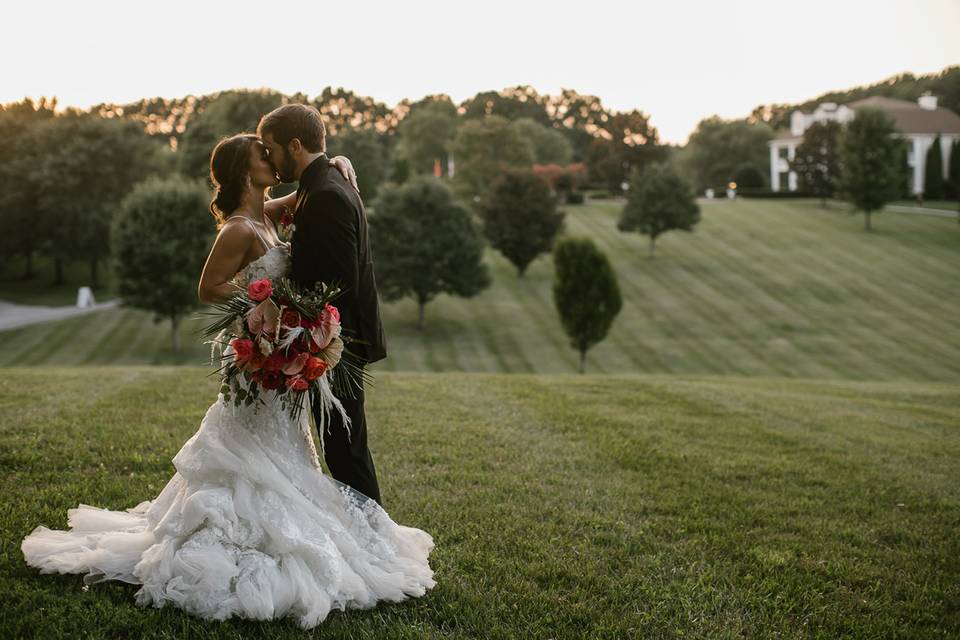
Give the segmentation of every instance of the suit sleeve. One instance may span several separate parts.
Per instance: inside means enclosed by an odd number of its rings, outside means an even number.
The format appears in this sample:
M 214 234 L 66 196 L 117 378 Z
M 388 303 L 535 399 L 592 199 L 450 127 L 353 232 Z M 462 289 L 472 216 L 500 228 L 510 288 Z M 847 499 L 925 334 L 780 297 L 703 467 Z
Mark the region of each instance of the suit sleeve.
M 309 195 L 297 217 L 296 224 L 310 253 L 318 257 L 303 264 L 298 275 L 301 281 L 313 283 L 321 281 L 328 285 L 337 284 L 344 291 L 334 304 L 341 308 L 341 312 L 347 311 L 354 306 L 357 296 L 359 276 L 358 251 L 358 231 L 355 213 L 346 201 L 335 192 L 321 191 Z

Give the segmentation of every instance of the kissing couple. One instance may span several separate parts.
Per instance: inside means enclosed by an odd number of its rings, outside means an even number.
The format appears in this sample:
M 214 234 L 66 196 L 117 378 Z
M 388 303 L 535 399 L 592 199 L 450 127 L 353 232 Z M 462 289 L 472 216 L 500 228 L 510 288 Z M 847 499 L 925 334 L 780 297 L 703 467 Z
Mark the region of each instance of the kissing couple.
M 330 476 L 323 472 L 306 411 L 294 416 L 282 408 L 277 392 L 264 391 L 260 403 L 236 406 L 220 395 L 207 410 L 198 429 L 172 459 L 176 471 L 157 497 L 120 512 L 84 504 L 67 510 L 68 531 L 38 526 L 20 544 L 27 563 L 45 573 L 79 573 L 87 584 L 114 579 L 141 586 L 134 596 L 141 606 L 173 606 L 210 621 L 236 617 L 259 620 L 293 617 L 302 628 L 312 628 L 324 620 L 332 609 L 371 608 L 381 601 L 396 602 L 423 595 L 436 584 L 428 560 L 435 543 L 428 532 L 395 523 L 384 510 L 373 460 L 368 447 L 362 382 L 354 397 L 341 397 L 344 413 L 330 412 L 321 441 Z M 211 153 L 210 174 L 217 191 L 209 207 L 219 231 L 199 279 L 198 296 L 207 305 L 226 301 L 257 280 L 287 278 L 306 290 L 319 283 L 337 283 L 343 292 L 336 302 L 343 331 L 355 338 L 345 346 L 364 364 L 387 357 L 365 214 L 350 160 L 327 157 L 323 119 L 314 107 L 289 103 L 262 117 L 256 134 L 239 134 L 220 141 Z M 265 201 L 265 190 L 282 182 L 299 182 L 295 194 Z M 293 230 L 289 243 L 281 241 L 279 230 L 292 214 Z M 322 409 L 315 398 L 311 406 L 318 426 Z

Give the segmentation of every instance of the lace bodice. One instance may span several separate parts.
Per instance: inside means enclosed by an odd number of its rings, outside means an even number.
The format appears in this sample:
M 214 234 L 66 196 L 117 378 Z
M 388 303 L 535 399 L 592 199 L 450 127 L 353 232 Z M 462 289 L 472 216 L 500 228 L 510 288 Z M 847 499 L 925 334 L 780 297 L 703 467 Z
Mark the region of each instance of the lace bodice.
M 264 278 L 276 279 L 287 275 L 290 265 L 290 252 L 288 244 L 281 244 L 267 250 L 262 256 L 252 261 L 237 273 L 234 279 L 240 285 L 246 287 L 250 282 Z

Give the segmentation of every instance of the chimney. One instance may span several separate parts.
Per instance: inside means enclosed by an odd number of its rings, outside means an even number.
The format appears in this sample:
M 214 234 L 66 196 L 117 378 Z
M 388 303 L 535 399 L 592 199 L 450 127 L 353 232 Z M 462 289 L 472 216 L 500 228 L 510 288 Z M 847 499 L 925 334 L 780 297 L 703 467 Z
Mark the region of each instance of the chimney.
M 923 95 L 918 98 L 918 104 L 921 109 L 930 110 L 932 111 L 937 109 L 937 97 L 928 93 Z

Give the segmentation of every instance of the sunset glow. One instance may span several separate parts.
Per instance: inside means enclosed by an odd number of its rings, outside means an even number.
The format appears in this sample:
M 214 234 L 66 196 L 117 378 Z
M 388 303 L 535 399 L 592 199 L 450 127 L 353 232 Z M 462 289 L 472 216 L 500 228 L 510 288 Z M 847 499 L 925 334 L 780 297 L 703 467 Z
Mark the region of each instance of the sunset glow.
M 94 3 L 18 3 L 4 8 L 6 34 L 0 45 L 3 66 L 0 101 L 56 95 L 62 105 L 87 107 L 102 102 L 124 103 L 147 97 L 199 95 L 223 89 L 269 87 L 287 93 L 317 94 L 326 86 L 341 86 L 393 106 L 402 99 L 444 92 L 459 102 L 481 91 L 529 84 L 542 94 L 557 94 L 563 87 L 598 96 L 608 108 L 624 111 L 639 109 L 649 114 L 663 142 L 683 143 L 700 119 L 716 113 L 724 117 L 743 117 L 760 104 L 804 101 L 827 91 L 877 82 L 899 73 L 927 74 L 960 62 L 960 3 L 948 0 L 774 3 L 752 0 L 717 2 L 569 3 L 521 3 L 492 0 L 475 7 L 443 2 L 372 3 L 361 12 L 349 3 L 170 2 L 157 9 L 112 0 Z

